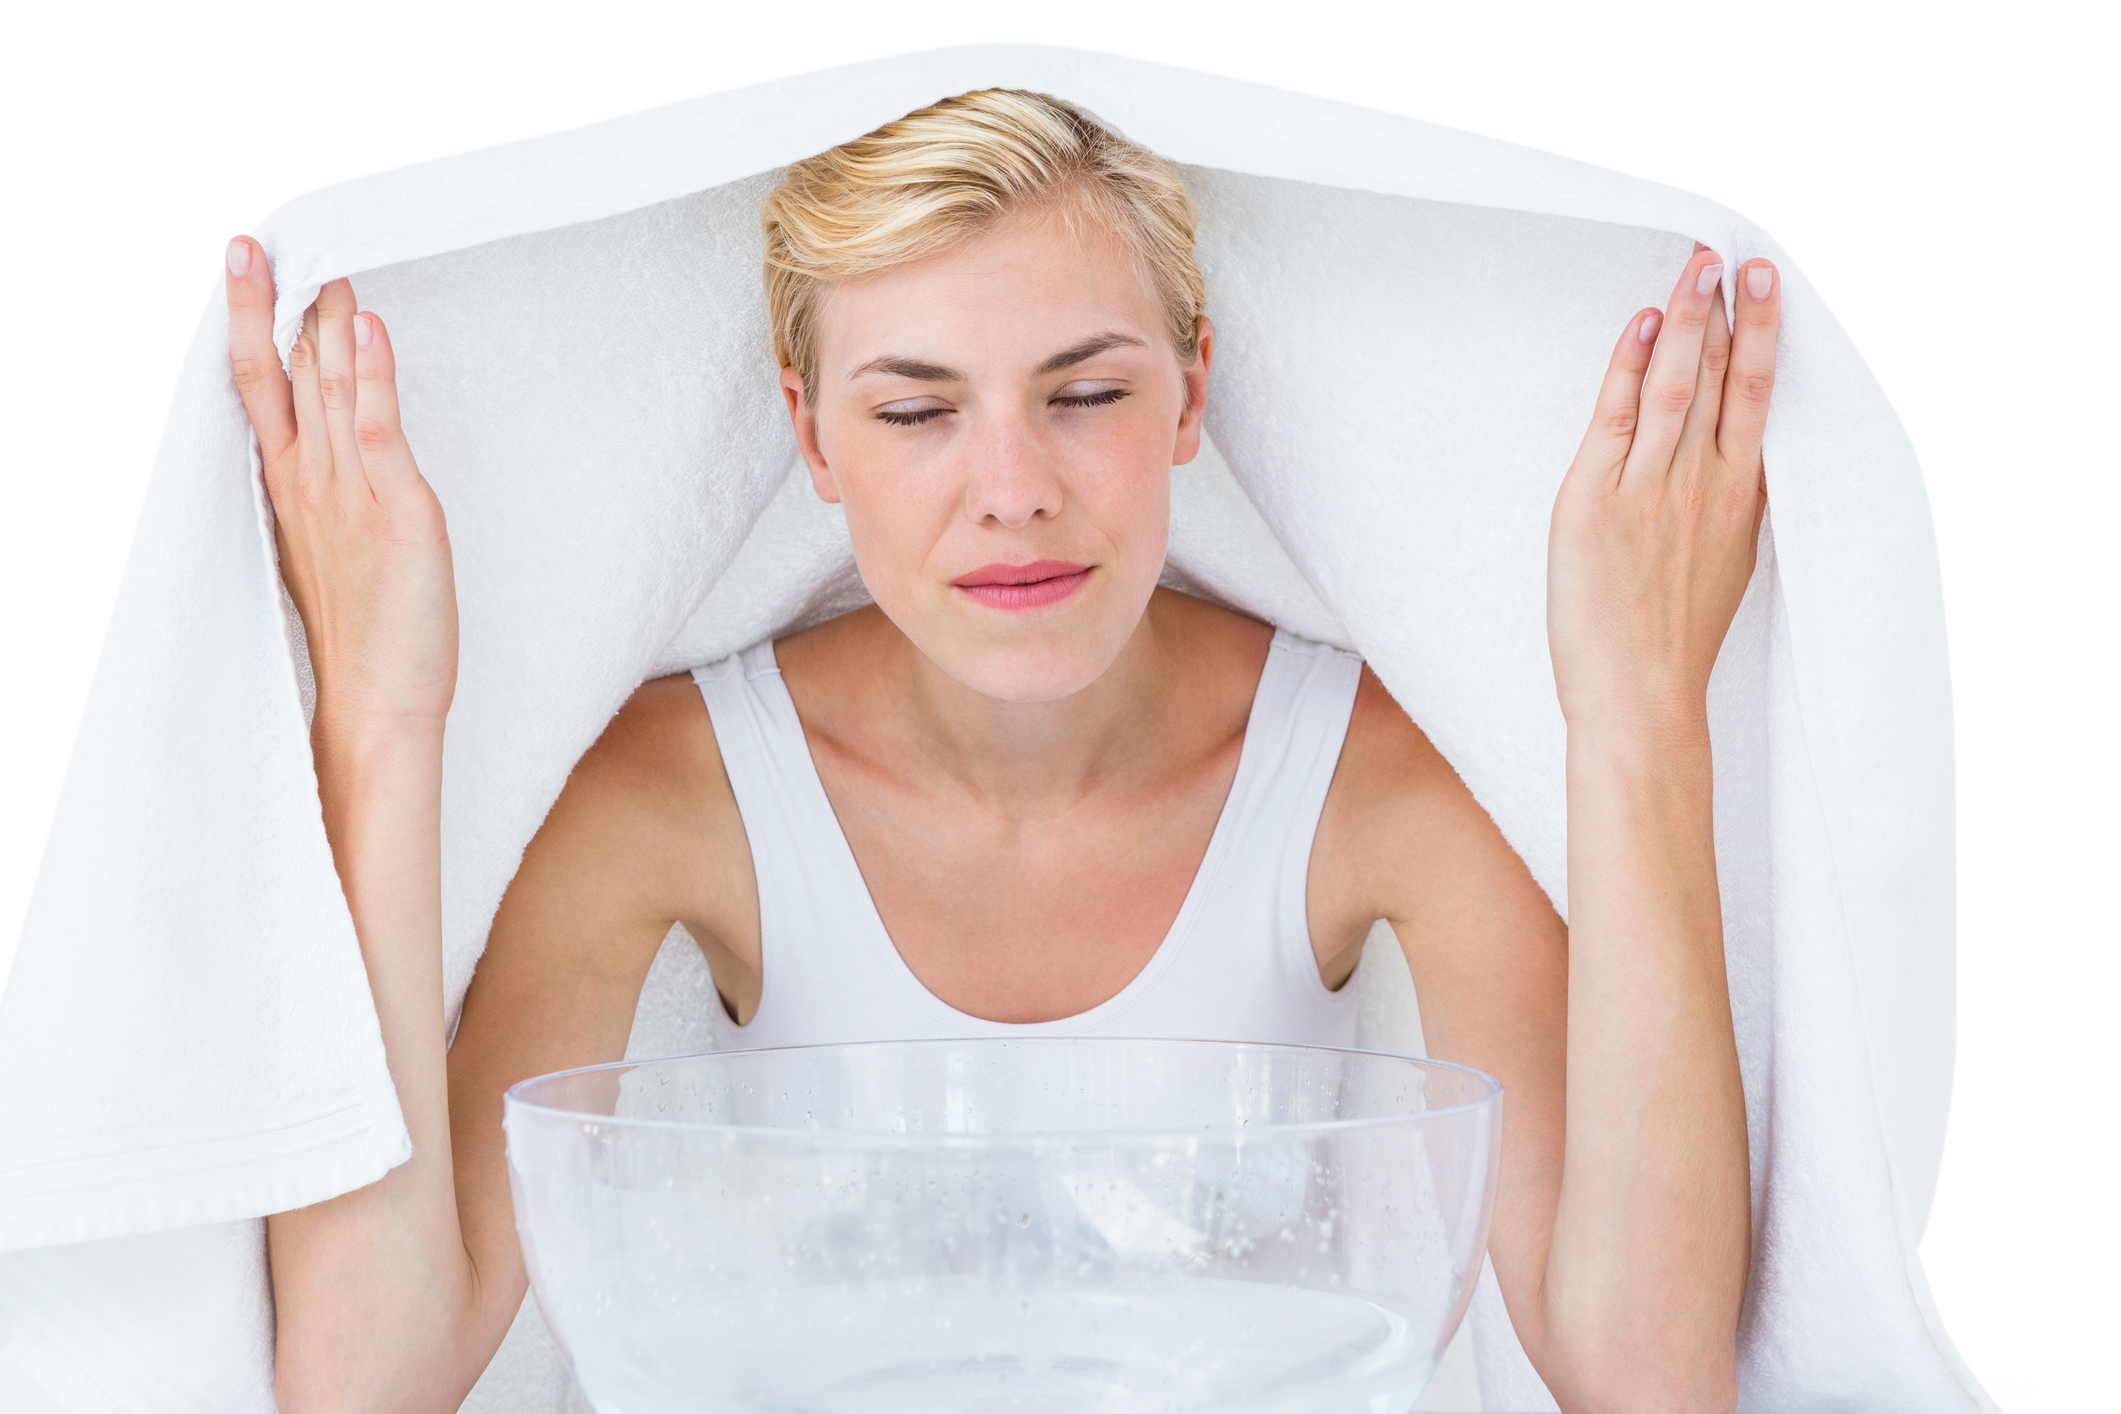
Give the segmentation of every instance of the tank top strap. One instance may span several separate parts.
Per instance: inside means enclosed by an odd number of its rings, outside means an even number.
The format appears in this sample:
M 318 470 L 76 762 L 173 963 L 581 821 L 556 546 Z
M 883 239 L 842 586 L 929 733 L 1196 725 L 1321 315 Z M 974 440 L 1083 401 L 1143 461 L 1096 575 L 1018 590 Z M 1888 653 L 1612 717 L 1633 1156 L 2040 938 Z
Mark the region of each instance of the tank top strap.
M 1309 864 L 1320 815 L 1340 758 L 1362 669 L 1359 656 L 1277 630 L 1255 690 L 1240 764 L 1197 885 L 1199 909 L 1188 909 L 1166 945 L 1174 953 L 1172 965 L 1155 989 L 1111 1033 L 1338 1046 L 1354 1045 L 1360 993 L 1353 981 L 1329 992 L 1320 976 L 1307 910 Z
M 709 713 L 725 769 L 746 832 L 758 893 L 763 990 L 754 1023 L 739 1029 L 718 1013 L 718 1030 L 746 1036 L 753 1045 L 780 1030 L 782 1014 L 830 1003 L 832 992 L 859 982 L 846 971 L 845 960 L 891 947 L 817 774 L 799 716 L 781 677 L 770 640 L 693 672 Z M 867 926 L 876 936 L 857 937 Z
M 1243 799 L 1230 800 L 1228 812 L 1235 833 L 1229 853 L 1255 881 L 1252 903 L 1270 908 L 1277 947 L 1274 960 L 1286 984 L 1298 987 L 1300 994 L 1340 998 L 1354 989 L 1326 993 L 1320 978 L 1308 923 L 1307 890 L 1310 860 L 1322 811 L 1344 746 L 1363 665 L 1360 655 L 1277 629 L 1260 680 L 1248 730 L 1247 748 L 1253 753 Z M 1220 895 L 1233 903 L 1247 888 L 1234 881 Z
M 792 848 L 815 822 L 803 819 L 809 801 L 804 772 L 793 768 L 809 759 L 800 721 L 783 684 L 770 640 L 692 672 L 707 707 L 726 773 L 742 817 L 760 879 L 762 899 L 767 890 L 768 875 L 790 863 L 802 851 Z M 775 877 L 773 883 L 801 882 Z

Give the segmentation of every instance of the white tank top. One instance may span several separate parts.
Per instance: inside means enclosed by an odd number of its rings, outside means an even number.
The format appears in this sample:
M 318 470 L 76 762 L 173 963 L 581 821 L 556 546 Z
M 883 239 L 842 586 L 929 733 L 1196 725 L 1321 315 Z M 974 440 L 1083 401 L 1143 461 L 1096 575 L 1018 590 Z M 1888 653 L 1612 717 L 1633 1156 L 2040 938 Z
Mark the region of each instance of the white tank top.
M 1110 999 L 1071 1017 L 1032 1023 L 995 1022 L 962 1012 L 932 994 L 908 968 L 888 935 L 823 787 L 769 641 L 695 671 L 748 837 L 759 896 L 763 994 L 751 1023 L 739 1027 L 715 1005 L 716 1044 L 729 1050 L 867 1040 L 1050 1035 L 1240 1040 L 1343 1047 L 1354 1045 L 1358 993 L 1353 978 L 1332 992 L 1321 981 L 1307 921 L 1306 888 L 1313 838 L 1347 730 L 1362 661 L 1356 655 L 1276 631 L 1254 698 L 1234 779 L 1202 862 L 1169 932 L 1143 969 Z

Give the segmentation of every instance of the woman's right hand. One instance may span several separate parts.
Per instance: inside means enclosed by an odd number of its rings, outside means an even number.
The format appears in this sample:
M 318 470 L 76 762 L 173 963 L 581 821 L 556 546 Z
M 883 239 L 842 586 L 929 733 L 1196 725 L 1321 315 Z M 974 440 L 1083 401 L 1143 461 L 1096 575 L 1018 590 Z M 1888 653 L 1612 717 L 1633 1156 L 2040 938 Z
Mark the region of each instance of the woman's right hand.
M 515 1310 L 484 1312 L 455 1192 L 442 964 L 440 810 L 443 728 L 455 685 L 458 622 L 443 509 L 418 469 L 400 427 L 391 345 L 379 319 L 358 310 L 348 281 L 328 283 L 307 311 L 284 376 L 273 341 L 274 283 L 262 249 L 246 236 L 230 243 L 227 260 L 232 372 L 260 448 L 283 578 L 306 631 L 317 696 L 311 737 L 323 823 L 365 966 L 386 1057 L 412 1147 L 411 1157 L 365 1187 L 267 1220 L 275 1318 L 275 1384 L 281 1410 L 454 1408 L 478 1372 L 465 1369 L 466 1329 L 504 1328 Z
M 289 359 L 293 378 L 284 373 L 273 340 L 274 283 L 263 249 L 247 236 L 231 241 L 227 257 L 232 373 L 261 451 L 265 484 L 275 515 L 281 573 L 304 626 L 317 692 L 316 730 L 364 735 L 376 730 L 440 733 L 454 691 L 457 657 L 457 617 L 451 556 L 441 504 L 420 473 L 400 426 L 393 353 L 380 318 L 357 309 L 351 284 L 343 278 L 325 285 L 309 309 Z

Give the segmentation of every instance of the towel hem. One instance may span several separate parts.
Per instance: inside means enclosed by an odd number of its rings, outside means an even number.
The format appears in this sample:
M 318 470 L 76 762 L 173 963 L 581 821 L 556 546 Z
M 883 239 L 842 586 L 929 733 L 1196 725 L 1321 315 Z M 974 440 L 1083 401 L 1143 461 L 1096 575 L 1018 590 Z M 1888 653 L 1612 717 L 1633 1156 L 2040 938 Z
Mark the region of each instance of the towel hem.
M 397 1114 L 377 1116 L 373 1107 L 362 1103 L 268 1132 L 257 1147 L 269 1149 L 235 1162 L 207 1160 L 205 1156 L 227 1144 L 222 1136 L 172 1148 L 170 1157 L 147 1171 L 105 1184 L 99 1197 L 84 1203 L 79 1183 L 69 1183 L 63 1175 L 72 1167 L 91 1172 L 109 1157 L 101 1154 L 46 1166 L 47 1180 L 38 1191 L 0 1201 L 0 1252 L 55 1246 L 256 1218 L 313 1204 L 372 1183 L 411 1155 L 409 1136 Z

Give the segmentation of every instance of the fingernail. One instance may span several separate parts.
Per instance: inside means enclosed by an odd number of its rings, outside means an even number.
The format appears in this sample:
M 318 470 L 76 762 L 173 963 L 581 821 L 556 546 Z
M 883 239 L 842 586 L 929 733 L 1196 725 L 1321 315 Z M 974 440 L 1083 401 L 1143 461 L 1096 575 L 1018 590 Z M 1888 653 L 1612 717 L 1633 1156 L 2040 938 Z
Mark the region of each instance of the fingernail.
M 1750 266 L 1746 272 L 1746 287 L 1751 298 L 1756 301 L 1762 301 L 1768 298 L 1773 288 L 1773 268 L 1764 264 Z
M 1697 295 L 1707 297 L 1718 287 L 1723 266 L 1719 263 L 1712 263 L 1701 268 L 1697 277 Z
M 227 251 L 226 258 L 229 273 L 237 278 L 247 274 L 251 261 L 251 251 L 248 243 L 240 239 L 230 241 Z
M 1648 344 L 1653 342 L 1661 325 L 1661 314 L 1653 310 L 1643 319 L 1638 332 L 1638 338 L 1641 343 Z
M 364 349 L 370 346 L 373 336 L 373 328 L 370 316 L 363 312 L 354 317 L 354 336 L 357 347 Z

